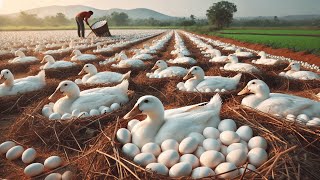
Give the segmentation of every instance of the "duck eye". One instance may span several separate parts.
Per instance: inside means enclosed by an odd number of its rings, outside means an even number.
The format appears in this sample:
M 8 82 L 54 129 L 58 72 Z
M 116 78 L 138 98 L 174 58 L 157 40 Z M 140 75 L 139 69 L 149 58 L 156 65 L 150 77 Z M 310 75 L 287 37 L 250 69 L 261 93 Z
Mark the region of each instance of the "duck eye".
M 8 74 L 10 72 L 7 71 L 6 73 Z
M 194 70 L 197 70 L 197 68 L 194 68 Z
M 252 84 L 257 84 L 254 82 L 252 82 Z
M 69 84 L 64 84 L 64 86 L 67 86 Z
M 150 101 L 148 100 L 143 101 L 146 103 L 147 103 Z

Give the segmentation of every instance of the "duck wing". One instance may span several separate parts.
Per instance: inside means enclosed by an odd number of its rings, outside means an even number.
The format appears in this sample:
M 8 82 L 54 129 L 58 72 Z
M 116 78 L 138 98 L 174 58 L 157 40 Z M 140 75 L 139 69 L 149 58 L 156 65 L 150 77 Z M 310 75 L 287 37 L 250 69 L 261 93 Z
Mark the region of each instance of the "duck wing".
M 224 89 L 228 90 L 235 89 L 237 85 L 237 82 L 230 78 L 223 77 L 219 76 L 206 76 L 204 80 L 198 84 L 196 88 L 200 90 L 200 89 L 204 89 L 204 90 L 208 88 L 213 89 Z
M 117 73 L 113 72 L 101 72 L 89 78 L 86 82 L 89 83 L 109 83 L 118 82 L 122 80 L 122 74 Z

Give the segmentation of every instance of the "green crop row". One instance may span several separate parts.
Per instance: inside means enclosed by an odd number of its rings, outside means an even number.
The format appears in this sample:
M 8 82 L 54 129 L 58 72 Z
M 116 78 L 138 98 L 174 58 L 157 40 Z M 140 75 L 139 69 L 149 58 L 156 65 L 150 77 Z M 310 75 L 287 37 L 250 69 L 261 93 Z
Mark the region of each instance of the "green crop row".
M 301 29 L 296 30 L 292 29 L 293 30 L 287 29 L 280 30 L 278 29 L 229 29 L 231 30 L 227 29 L 229 30 L 223 30 L 218 32 L 227 33 L 240 33 L 247 34 L 245 33 L 256 34 L 279 34 L 296 35 L 320 35 L 320 30 L 299 30 Z

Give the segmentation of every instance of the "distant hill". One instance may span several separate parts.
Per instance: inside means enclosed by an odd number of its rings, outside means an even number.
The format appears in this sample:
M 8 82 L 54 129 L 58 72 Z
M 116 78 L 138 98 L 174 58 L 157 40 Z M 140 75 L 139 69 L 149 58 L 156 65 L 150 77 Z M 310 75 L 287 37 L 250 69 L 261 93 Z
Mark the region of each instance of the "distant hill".
M 300 20 L 309 20 L 320 19 L 320 14 L 318 15 L 293 15 L 283 16 L 279 16 L 277 17 L 281 20 L 293 21 Z M 274 19 L 274 16 L 259 16 L 257 17 L 235 17 L 235 19 L 243 20 L 260 19 Z
M 177 18 L 175 17 L 169 16 L 158 12 L 156 11 L 144 8 L 140 8 L 127 10 L 123 9 L 115 9 L 103 10 L 90 7 L 86 6 L 77 5 L 73 5 L 71 6 L 50 6 L 32 9 L 24 11 L 25 12 L 31 14 L 37 14 L 39 18 L 40 17 L 42 18 L 48 16 L 53 16 L 57 14 L 57 13 L 61 13 L 65 14 L 68 18 L 72 18 L 76 16 L 76 14 L 82 11 L 86 11 L 91 10 L 94 12 L 94 18 L 101 17 L 107 15 L 109 15 L 114 12 L 123 12 L 127 14 L 128 14 L 129 18 L 134 19 L 144 19 L 153 18 L 159 20 L 169 20 Z M 10 14 L 7 16 L 16 16 L 20 14 L 18 13 L 14 13 L 16 14 Z

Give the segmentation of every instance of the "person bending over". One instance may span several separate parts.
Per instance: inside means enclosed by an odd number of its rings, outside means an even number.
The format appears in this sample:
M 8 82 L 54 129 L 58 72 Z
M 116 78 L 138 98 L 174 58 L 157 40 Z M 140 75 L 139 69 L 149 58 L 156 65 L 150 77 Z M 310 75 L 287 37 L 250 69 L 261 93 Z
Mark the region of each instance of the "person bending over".
M 77 15 L 75 19 L 76 19 L 78 31 L 78 36 L 84 38 L 85 36 L 85 30 L 84 23 L 85 21 L 87 25 L 90 26 L 88 22 L 88 19 L 93 15 L 93 11 L 84 11 L 77 14 Z

